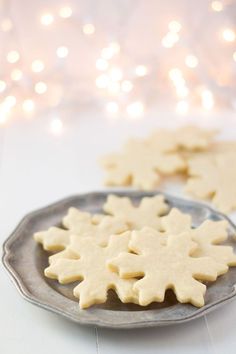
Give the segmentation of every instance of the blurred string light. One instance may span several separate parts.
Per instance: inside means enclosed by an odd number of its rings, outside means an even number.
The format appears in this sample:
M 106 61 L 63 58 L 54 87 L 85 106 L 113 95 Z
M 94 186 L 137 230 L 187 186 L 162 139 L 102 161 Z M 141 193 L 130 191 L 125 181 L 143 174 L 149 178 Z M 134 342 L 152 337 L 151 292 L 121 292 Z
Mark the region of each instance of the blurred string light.
M 50 129 L 52 134 L 55 135 L 60 135 L 62 133 L 63 129 L 63 124 L 61 120 L 62 119 L 56 118 L 55 118 L 51 120 L 50 125 Z
M 45 66 L 44 67 L 44 63 L 40 60 L 36 59 L 38 60 L 34 60 L 31 65 L 31 68 L 33 72 L 38 73 L 42 72 L 43 71 Z
M 120 47 L 119 43 L 115 42 L 111 42 L 108 46 L 102 49 L 101 53 L 101 57 L 106 60 L 110 60 L 111 59 L 120 52 Z
M 181 23 L 175 20 L 174 20 L 170 22 L 169 23 L 168 27 L 170 31 L 170 32 L 174 33 L 172 32 L 176 33 L 180 32 L 180 31 L 182 27 L 182 25 L 180 24 Z
M 236 50 L 233 54 L 233 58 L 236 63 Z
M 50 13 L 46 13 L 42 15 L 40 19 L 40 21 L 43 26 L 47 26 L 51 25 L 54 21 L 54 16 Z
M 115 102 L 111 101 L 113 102 L 108 102 L 106 105 L 106 112 L 110 114 L 115 115 L 119 112 L 119 107 L 117 103 L 118 102 Z
M 139 118 L 143 115 L 144 111 L 144 104 L 140 101 L 136 101 L 132 103 L 131 103 L 127 106 L 126 111 L 129 117 L 135 119 Z
M 108 69 L 109 64 L 105 59 L 99 58 L 96 61 L 96 68 L 101 71 L 104 71 Z
M 182 27 L 182 26 L 180 23 L 180 22 L 174 20 L 170 22 L 168 26 L 169 30 L 169 32 L 163 37 L 162 42 L 163 47 L 168 48 L 172 48 L 179 40 L 179 33 Z
M 183 98 L 187 97 L 189 93 L 189 89 L 187 87 L 185 79 L 184 79 L 182 71 L 178 68 L 172 68 L 169 72 L 169 77 L 176 91 L 176 93 L 177 97 L 182 98 Z
M 162 42 L 163 47 L 167 48 L 171 48 L 177 43 L 179 39 L 179 35 L 177 33 L 173 32 L 170 32 L 168 33 L 163 37 Z
M 7 106 L 3 103 L 1 103 L 0 106 L 0 124 L 2 125 L 6 123 L 9 117 L 9 112 L 10 112 L 8 107 L 5 107 Z
M 62 18 L 66 19 L 71 17 L 72 15 L 72 8 L 69 6 L 64 6 L 60 8 L 59 11 L 59 16 Z
M 120 51 L 120 46 L 118 42 L 112 42 L 109 44 L 109 48 L 112 50 L 113 54 L 114 55 L 119 53 Z
M 0 124 L 2 125 L 6 123 L 10 116 L 11 112 L 11 111 L 16 104 L 16 97 L 12 95 L 10 95 L 6 97 L 5 98 L 0 104 Z
M 119 81 L 122 80 L 123 76 L 123 73 L 121 69 L 117 67 L 113 67 L 110 71 L 110 76 L 111 80 L 115 81 Z
M 201 93 L 201 99 L 203 108 L 207 110 L 211 110 L 214 106 L 214 97 L 211 91 L 207 89 L 203 89 Z
M 222 35 L 223 39 L 227 42 L 234 42 L 236 38 L 236 35 L 234 30 L 230 28 L 227 28 L 222 31 Z
M 47 87 L 46 83 L 42 82 L 37 82 L 39 83 L 36 83 L 34 88 L 36 93 L 39 94 L 43 94 L 47 91 Z
M 187 55 L 185 59 L 185 63 L 187 67 L 192 68 L 196 68 L 198 65 L 198 61 L 197 57 L 191 54 L 189 55 Z
M 145 112 L 145 96 L 148 97 L 152 83 L 158 86 L 157 68 L 161 63 L 159 59 L 155 63 L 149 62 L 147 66 L 142 61 L 137 62 L 128 56 L 120 42 L 114 39 L 103 44 L 93 65 L 96 72 L 96 77 L 92 77 L 92 81 L 96 90 L 94 95 L 101 95 L 104 100 L 104 110 L 107 114 L 116 117 L 122 110 L 129 117 L 133 119 L 140 118 Z M 190 104 L 200 104 L 202 108 L 207 111 L 211 110 L 216 106 L 217 100 L 214 90 L 211 85 L 212 80 L 210 76 L 203 74 L 206 72 L 200 56 L 188 42 L 188 30 L 180 20 L 174 18 L 166 23 L 166 30 L 158 46 L 160 51 L 164 52 L 172 47 L 173 57 L 180 52 L 180 56 L 176 55 L 176 62 L 173 67 L 165 66 L 164 70 L 160 67 L 163 76 L 169 81 L 174 93 L 173 97 L 175 110 L 179 114 L 186 114 L 191 109 Z M 46 57 L 35 58 L 29 67 L 23 62 L 21 49 L 14 40 L 14 46 L 4 55 L 7 69 L 0 77 L 0 122 L 6 123 L 18 106 L 27 114 L 32 115 L 36 109 L 44 105 L 44 99 L 46 108 L 49 101 L 55 101 L 58 106 L 61 98 L 51 97 L 60 91 L 59 97 L 63 97 L 64 83 L 53 82 L 53 78 L 49 69 L 45 70 Z M 39 22 L 46 31 L 52 24 L 58 26 L 62 21 L 64 26 L 71 21 L 76 21 L 74 14 L 75 10 L 69 5 L 63 5 L 55 10 L 42 13 L 39 17 Z M 235 29 L 230 27 L 218 28 L 219 39 L 229 43 L 234 43 L 236 39 Z M 80 29 L 84 37 L 97 36 L 97 32 L 93 22 L 81 19 Z M 0 30 L 5 33 L 10 32 L 12 37 L 16 28 L 8 13 L 0 22 Z M 65 64 L 69 54 L 68 43 L 63 42 L 55 50 L 55 58 L 62 59 Z M 210 1 L 209 11 L 217 13 L 225 10 L 227 3 L 220 1 Z M 54 118 L 50 124 L 52 134 L 60 134 L 63 130 L 63 122 L 58 118 Z M 235 49 L 230 52 L 230 60 L 236 61 L 236 53 Z M 142 91 L 143 100 L 137 100 L 137 92 L 139 96 Z M 61 65 L 62 75 L 67 75 L 63 71 L 66 65 Z M 200 90 L 196 89 L 201 85 L 205 86 Z M 36 104 L 39 99 L 40 105 Z M 76 78 L 76 82 L 81 81 Z M 50 84 L 48 81 L 50 76 Z
M 20 57 L 20 55 L 18 51 L 14 50 L 13 50 L 7 53 L 7 61 L 12 64 L 13 64 L 19 61 Z
M 35 108 L 35 104 L 33 100 L 31 99 L 25 99 L 22 103 L 22 108 L 25 113 L 31 113 L 33 112 Z
M 58 58 L 65 58 L 67 57 L 69 52 L 67 47 L 65 46 L 61 46 L 57 48 L 56 53 Z
M 0 93 L 4 92 L 6 88 L 6 86 L 7 86 L 5 81 L 1 80 L 0 81 Z
M 11 75 L 11 79 L 14 81 L 18 81 L 22 79 L 23 75 L 22 71 L 21 70 L 16 68 L 17 69 L 13 69 L 10 75 Z
M 140 77 L 144 77 L 143 76 L 147 75 L 148 70 L 146 66 L 142 65 L 137 65 L 139 66 L 136 66 L 135 70 L 135 74 Z
M 10 95 L 8 96 L 4 99 L 4 101 L 5 105 L 9 107 L 10 108 L 14 107 L 15 106 L 17 101 L 15 96 L 11 95 Z
M 182 100 L 178 102 L 176 106 L 176 112 L 179 114 L 184 114 L 188 113 L 189 107 L 189 103 L 187 101 L 183 100 Z
M 213 11 L 220 12 L 223 10 L 223 3 L 220 1 L 212 1 L 211 3 L 211 7 Z
M 91 23 L 86 23 L 88 24 L 84 24 L 82 30 L 84 34 L 90 36 L 94 34 L 95 32 L 95 26 Z

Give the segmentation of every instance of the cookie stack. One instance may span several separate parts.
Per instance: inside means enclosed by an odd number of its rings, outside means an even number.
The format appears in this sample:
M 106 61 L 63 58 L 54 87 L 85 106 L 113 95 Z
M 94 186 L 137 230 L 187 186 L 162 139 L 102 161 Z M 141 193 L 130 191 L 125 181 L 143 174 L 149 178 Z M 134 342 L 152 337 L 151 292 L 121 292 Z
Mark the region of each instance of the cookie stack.
M 175 130 L 168 130 L 164 129 L 154 132 L 147 138 L 142 140 L 138 139 L 129 140 L 124 146 L 121 152 L 108 155 L 101 160 L 102 165 L 106 171 L 106 177 L 105 184 L 115 186 L 131 186 L 146 190 L 153 189 L 160 185 L 161 181 L 170 175 L 180 174 L 187 180 L 185 190 L 194 196 L 203 199 L 211 199 L 214 205 L 221 211 L 227 213 L 236 209 L 236 141 L 216 141 L 217 132 L 201 129 L 195 126 L 185 126 Z
M 49 257 L 49 265 L 45 270 L 45 276 L 57 280 L 62 284 L 77 282 L 73 292 L 75 297 L 79 299 L 80 309 L 88 308 L 92 305 L 106 302 L 108 297 L 108 290 L 113 289 L 122 303 L 134 303 L 144 307 L 153 302 L 164 302 L 166 289 L 172 289 L 180 303 L 190 303 L 195 306 L 200 307 L 204 305 L 204 295 L 206 291 L 206 286 L 202 281 L 216 281 L 217 277 L 227 272 L 230 266 L 236 266 L 236 256 L 233 252 L 232 247 L 220 244 L 227 239 L 227 222 L 207 220 L 197 228 L 192 228 L 191 216 L 183 213 L 177 209 L 170 209 L 161 195 L 143 198 L 138 205 L 134 205 L 129 198 L 110 195 L 103 207 L 104 214 L 91 214 L 71 207 L 62 221 L 63 228 L 52 227 L 45 231 L 38 232 L 34 235 L 34 239 L 41 244 L 45 250 L 52 253 Z

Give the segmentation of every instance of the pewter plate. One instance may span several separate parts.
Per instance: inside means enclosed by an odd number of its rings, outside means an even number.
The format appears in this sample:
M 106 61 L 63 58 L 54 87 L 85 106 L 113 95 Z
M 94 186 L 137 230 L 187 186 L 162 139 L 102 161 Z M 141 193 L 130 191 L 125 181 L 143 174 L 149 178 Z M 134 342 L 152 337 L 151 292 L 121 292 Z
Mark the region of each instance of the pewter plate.
M 174 295 L 171 291 L 167 291 L 164 303 L 154 303 L 144 308 L 133 304 L 122 304 L 113 292 L 109 292 L 109 300 L 104 304 L 95 306 L 85 310 L 80 310 L 77 301 L 73 296 L 72 291 L 74 284 L 68 285 L 59 285 L 57 281 L 44 278 L 43 271 L 47 264 L 48 254 L 31 238 L 34 232 L 46 229 L 53 225 L 59 225 L 68 208 L 73 206 L 92 213 L 102 212 L 102 206 L 110 192 L 107 192 L 96 192 L 70 197 L 26 215 L 9 238 L 5 242 L 3 246 L 3 263 L 21 294 L 27 300 L 36 305 L 59 314 L 80 324 L 114 328 L 130 328 L 159 326 L 182 323 L 199 317 L 227 302 L 235 297 L 236 269 L 231 268 L 228 273 L 222 276 L 215 282 L 209 284 L 205 298 L 206 302 L 205 306 L 199 309 L 189 304 L 181 304 L 177 302 Z M 229 239 L 226 243 L 233 246 L 236 253 L 236 243 L 234 239 L 236 228 L 228 218 L 203 204 L 173 197 L 165 194 L 166 200 L 171 207 L 176 207 L 184 212 L 192 215 L 194 228 L 206 219 L 221 220 L 227 219 L 229 223 Z M 159 194 L 152 192 L 123 191 L 117 192 L 112 191 L 113 194 L 130 197 L 134 203 L 138 203 L 142 197 Z

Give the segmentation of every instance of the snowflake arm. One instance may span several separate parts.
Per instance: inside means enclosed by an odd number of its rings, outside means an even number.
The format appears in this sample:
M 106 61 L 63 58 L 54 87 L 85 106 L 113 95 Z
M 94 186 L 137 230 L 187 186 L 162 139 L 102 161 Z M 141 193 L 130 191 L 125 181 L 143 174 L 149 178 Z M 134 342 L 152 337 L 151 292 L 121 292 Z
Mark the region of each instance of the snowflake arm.
M 189 231 L 191 229 L 192 221 L 191 215 L 182 213 L 181 211 L 176 208 L 172 208 L 169 214 L 168 215 L 161 218 L 161 223 L 162 229 L 165 233 L 170 234 L 177 234 L 181 233 L 185 231 Z
M 72 250 L 68 247 L 65 248 L 65 249 L 50 256 L 49 257 L 49 264 L 51 264 L 57 260 L 60 259 L 77 259 L 79 258 L 78 254 L 77 254 Z
M 58 279 L 58 280 L 61 284 L 65 284 L 84 279 L 83 278 L 83 271 L 82 262 L 79 260 L 61 258 L 56 260 L 47 268 L 46 268 L 44 273 L 46 277 L 54 279 Z
M 108 261 L 107 264 L 110 270 L 115 271 L 113 272 L 118 272 L 120 277 L 124 279 L 129 278 L 134 278 L 139 276 L 143 276 L 144 274 L 141 270 L 140 272 L 140 268 L 142 265 L 142 260 L 139 255 L 128 253 L 123 252 L 117 257 Z
M 188 179 L 186 187 L 186 191 L 200 198 L 207 198 L 213 195 L 218 184 L 218 178 L 216 168 L 213 159 L 208 159 L 210 158 L 205 159 L 201 157 L 197 157 L 189 159 L 188 166 L 188 173 L 192 176 Z
M 68 245 L 71 233 L 70 231 L 61 229 L 56 227 L 51 227 L 46 231 L 41 231 L 34 234 L 34 238 L 36 242 L 41 243 L 43 246 L 44 250 L 49 251 L 58 251 L 62 250 Z
M 234 254 L 232 246 L 220 245 L 221 242 L 227 240 L 228 236 L 227 230 L 228 226 L 228 222 L 225 220 L 215 222 L 211 220 L 207 220 L 201 225 L 192 231 L 192 239 L 198 243 L 199 247 L 194 253 L 194 257 L 202 257 L 206 256 L 210 257 L 216 261 L 229 266 L 236 266 L 236 254 Z

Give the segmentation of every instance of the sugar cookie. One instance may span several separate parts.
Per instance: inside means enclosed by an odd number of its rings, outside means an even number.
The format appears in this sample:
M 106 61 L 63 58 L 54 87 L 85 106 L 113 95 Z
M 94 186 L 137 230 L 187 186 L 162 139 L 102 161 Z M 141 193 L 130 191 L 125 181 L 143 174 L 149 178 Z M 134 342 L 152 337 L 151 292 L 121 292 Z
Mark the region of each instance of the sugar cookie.
M 158 152 L 159 151 L 176 151 L 179 149 L 183 149 L 189 151 L 200 150 L 204 150 L 208 148 L 217 132 L 218 131 L 203 129 L 197 126 L 191 125 L 186 125 L 178 129 L 172 130 L 162 129 L 158 130 L 151 135 L 146 141 L 156 148 Z
M 236 154 L 236 141 L 224 140 L 220 140 L 222 141 L 216 141 L 211 145 L 210 152 L 215 153 L 222 153 L 235 152 Z
M 69 243 L 70 239 L 70 235 L 88 236 L 92 236 L 96 242 L 102 245 L 106 245 L 109 239 L 110 235 L 122 233 L 128 229 L 127 224 L 122 220 L 118 218 L 114 218 L 110 216 L 92 215 L 88 213 L 81 212 L 81 211 L 75 208 L 70 208 L 67 215 L 63 219 L 63 225 L 68 229 L 66 230 L 56 227 L 52 227 L 45 231 L 38 232 L 34 234 L 34 239 L 38 242 L 42 244 L 44 249 L 48 251 L 60 251 L 64 249 Z M 99 224 L 97 220 L 101 220 Z
M 108 290 L 112 289 L 115 291 L 122 302 L 137 302 L 137 298 L 133 290 L 134 280 L 121 279 L 117 274 L 109 270 L 106 264 L 107 260 L 114 257 L 123 251 L 127 251 L 130 238 L 130 232 L 126 232 L 121 235 L 115 235 L 111 236 L 110 241 L 107 247 L 101 247 L 95 243 L 93 238 L 89 237 L 85 238 L 79 238 L 75 236 L 71 235 L 71 242 L 68 248 L 78 259 L 59 258 L 52 262 L 50 266 L 45 269 L 45 275 L 50 278 L 57 279 L 60 283 L 65 284 L 77 281 L 82 280 L 80 284 L 76 285 L 73 292 L 75 297 L 79 298 L 80 302 L 79 301 L 80 308 L 84 309 L 92 305 L 106 302 Z
M 211 198 L 214 205 L 221 211 L 226 213 L 231 211 L 236 208 L 236 153 L 232 152 L 228 152 L 230 153 L 218 154 L 211 156 L 201 156 L 190 158 L 188 162 L 188 172 L 190 176 L 187 182 L 186 191 L 200 198 Z
M 184 303 L 189 302 L 198 307 L 204 306 L 204 295 L 206 290 L 206 286 L 198 280 L 205 280 L 212 281 L 216 280 L 217 276 L 226 273 L 229 268 L 223 264 L 215 262 L 211 257 L 204 257 L 194 258 L 190 256 L 197 249 L 197 244 L 192 241 L 190 231 L 179 235 L 169 235 L 166 245 L 163 245 L 163 235 L 154 229 L 146 227 L 139 231 L 133 231 L 129 246 L 130 250 L 136 254 L 127 253 L 123 252 L 117 257 L 108 261 L 108 266 L 114 271 L 119 271 L 119 275 L 123 278 L 131 278 L 139 276 L 144 276 L 134 284 L 134 290 L 138 292 L 140 305 L 145 306 L 154 301 L 163 302 L 166 290 L 170 288 L 174 291 L 179 302 Z
M 103 166 L 106 170 L 106 174 L 107 174 L 105 183 L 108 185 L 132 185 L 132 186 L 147 190 L 155 188 L 160 183 L 160 175 L 170 175 L 183 170 L 186 168 L 186 164 L 182 157 L 175 153 L 166 153 L 162 151 L 156 151 L 150 148 L 146 143 L 141 141 L 131 140 L 125 146 L 121 153 L 107 155 L 101 161 Z
M 167 204 L 164 200 L 164 196 L 160 195 L 157 195 L 153 197 L 146 197 L 142 198 L 138 206 L 134 206 L 130 198 L 126 197 L 121 197 L 114 195 L 109 195 L 106 202 L 103 207 L 103 209 L 106 213 L 110 214 L 115 217 L 123 219 L 128 225 L 132 229 L 140 229 L 145 226 L 149 226 L 154 228 L 160 231 L 160 216 L 167 212 L 168 208 Z

